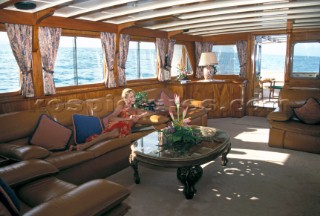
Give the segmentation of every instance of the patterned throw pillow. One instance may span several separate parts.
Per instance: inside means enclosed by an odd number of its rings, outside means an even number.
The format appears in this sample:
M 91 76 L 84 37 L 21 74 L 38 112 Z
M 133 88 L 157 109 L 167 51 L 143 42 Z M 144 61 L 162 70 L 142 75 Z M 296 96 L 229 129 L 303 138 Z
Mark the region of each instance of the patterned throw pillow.
M 93 135 L 96 135 L 101 134 L 102 130 L 101 123 L 99 118 L 95 116 L 88 116 L 84 115 L 74 114 L 73 117 L 73 123 L 75 135 L 75 141 L 78 145 L 79 144 L 85 143 L 87 138 Z
M 40 116 L 40 117 L 37 125 L 32 136 L 29 141 L 30 144 L 39 146 L 51 151 L 56 151 L 63 150 L 67 149 L 69 141 L 70 141 L 73 133 L 72 130 L 62 125 L 48 116 L 44 114 Z
M 175 106 L 174 99 L 169 97 L 163 90 L 160 95 L 160 99 L 162 99 L 164 103 L 164 104 L 166 107 Z
M 4 210 L 0 210 L 0 215 L 7 213 L 10 213 L 8 214 L 13 216 L 17 215 L 20 215 L 19 211 L 20 209 L 20 205 L 19 200 L 13 190 L 0 178 L 0 204 L 2 204 L 3 206 L 0 205 L 0 209 L 2 209 Z
M 307 99 L 305 104 L 303 106 L 296 108 L 293 109 L 296 116 L 303 122 L 307 124 L 319 124 L 320 122 L 320 105 L 317 99 L 311 97 Z

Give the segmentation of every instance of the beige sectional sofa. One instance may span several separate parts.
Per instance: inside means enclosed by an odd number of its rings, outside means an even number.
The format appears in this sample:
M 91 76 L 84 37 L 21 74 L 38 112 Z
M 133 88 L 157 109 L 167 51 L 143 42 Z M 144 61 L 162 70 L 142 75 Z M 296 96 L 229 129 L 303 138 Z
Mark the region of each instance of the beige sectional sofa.
M 69 193 L 76 196 L 75 200 L 83 201 L 82 193 L 93 193 L 100 188 L 115 191 L 116 195 L 110 197 L 110 205 L 106 204 L 101 212 L 107 212 L 117 206 L 116 215 L 120 215 L 128 209 L 121 201 L 130 193 L 118 185 L 108 182 L 92 180 L 105 178 L 129 166 L 129 156 L 131 152 L 131 142 L 153 131 L 148 131 L 132 133 L 123 138 L 106 138 L 106 134 L 102 134 L 91 141 L 79 144 L 75 142 L 76 138 L 74 127 L 74 114 L 101 119 L 113 111 L 117 100 L 111 94 L 104 97 L 85 100 L 70 100 L 65 102 L 55 99 L 49 102 L 47 106 L 39 109 L 2 114 L 0 116 L 0 156 L 10 159 L 10 163 L 5 165 L 0 163 L 0 177 L 7 181 L 9 185 L 18 192 L 20 201 L 25 204 L 25 208 L 22 212 L 32 211 L 29 215 L 40 215 L 48 212 L 47 208 L 55 211 L 55 206 L 61 204 L 60 195 L 63 201 Z M 191 117 L 191 124 L 207 126 L 207 113 L 201 102 L 188 100 L 182 105 L 190 107 L 187 117 Z M 140 119 L 138 124 L 153 125 L 156 131 L 166 126 L 169 120 L 166 112 L 161 114 L 153 113 Z M 61 141 L 64 137 L 57 133 L 60 129 L 67 131 L 67 135 L 72 137 L 61 150 Z M 39 181 L 42 186 L 40 191 L 33 191 L 37 193 L 43 193 L 43 196 L 33 198 L 30 194 L 34 185 Z M 164 90 L 152 88 L 149 92 L 149 98 L 159 99 Z M 17 186 L 10 180 L 13 175 L 19 177 L 20 171 L 29 181 L 22 180 Z M 43 119 L 58 127 L 59 129 L 43 127 Z M 51 189 L 50 185 L 60 193 L 50 197 L 49 193 Z M 60 143 L 59 150 L 54 149 L 56 143 Z M 42 185 L 42 181 L 49 183 L 48 187 Z M 21 185 L 25 185 L 25 189 L 21 191 Z M 50 203 L 51 198 L 55 198 L 55 202 Z M 39 142 L 42 138 L 48 143 Z M 71 199 L 72 205 L 77 204 Z M 38 200 L 35 205 L 32 200 Z M 98 212 L 91 215 L 101 215 Z M 36 173 L 36 178 L 31 177 Z M 63 204 L 62 208 L 67 207 Z
M 0 115 L 0 155 L 17 161 L 21 161 L 31 159 L 42 159 L 50 163 L 59 169 L 58 177 L 69 182 L 76 184 L 81 184 L 90 180 L 100 178 L 104 178 L 128 166 L 128 159 L 131 152 L 130 146 L 132 141 L 137 139 L 151 131 L 133 133 L 124 138 L 106 139 L 104 134 L 99 136 L 91 142 L 79 145 L 81 148 L 74 148 L 75 144 L 74 138 L 71 139 L 66 150 L 62 151 L 51 151 L 41 146 L 29 144 L 29 140 L 37 126 L 40 115 L 45 114 L 68 128 L 73 129 L 73 122 L 72 118 L 73 114 L 78 114 L 101 117 L 113 111 L 114 107 L 113 96 L 107 95 L 106 97 L 91 99 L 85 101 L 77 100 L 67 101 L 69 102 L 54 101 L 44 108 L 39 110 L 33 110 L 10 113 Z M 144 119 L 146 123 L 154 124 L 156 129 L 162 128 L 169 119 L 167 117 L 151 118 L 156 116 L 149 116 Z
M 269 146 L 273 147 L 284 148 L 315 153 L 320 153 L 320 126 L 319 122 L 316 124 L 307 124 L 302 121 L 297 119 L 294 113 L 294 108 L 301 108 L 305 104 L 307 99 L 311 97 L 316 99 L 316 100 L 320 101 L 320 89 L 297 88 L 293 89 L 283 89 L 279 96 L 279 108 L 267 116 L 271 126 L 269 136 Z M 312 112 L 305 108 L 307 116 Z M 320 111 L 318 115 L 317 114 L 319 120 Z

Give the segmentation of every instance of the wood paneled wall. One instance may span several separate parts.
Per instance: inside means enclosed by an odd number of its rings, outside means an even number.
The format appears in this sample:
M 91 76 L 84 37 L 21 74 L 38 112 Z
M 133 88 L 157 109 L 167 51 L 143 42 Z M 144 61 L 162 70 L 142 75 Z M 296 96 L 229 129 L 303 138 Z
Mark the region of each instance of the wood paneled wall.
M 245 97 L 246 93 L 246 89 L 247 81 L 242 79 L 236 80 L 225 80 L 210 82 L 195 81 L 189 82 L 185 84 L 180 84 L 174 83 L 168 86 L 171 90 L 180 95 L 185 99 L 205 100 L 209 102 L 211 110 L 207 113 L 209 118 L 234 117 L 241 117 L 245 115 L 246 105 Z

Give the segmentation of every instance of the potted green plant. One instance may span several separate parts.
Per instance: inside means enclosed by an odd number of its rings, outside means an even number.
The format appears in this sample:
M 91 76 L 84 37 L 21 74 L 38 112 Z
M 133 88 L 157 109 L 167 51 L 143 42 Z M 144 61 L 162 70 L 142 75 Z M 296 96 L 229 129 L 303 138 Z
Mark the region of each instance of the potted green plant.
M 135 95 L 135 102 L 134 106 L 137 108 L 142 108 L 144 103 L 147 103 L 148 101 L 148 96 L 147 92 L 137 92 Z

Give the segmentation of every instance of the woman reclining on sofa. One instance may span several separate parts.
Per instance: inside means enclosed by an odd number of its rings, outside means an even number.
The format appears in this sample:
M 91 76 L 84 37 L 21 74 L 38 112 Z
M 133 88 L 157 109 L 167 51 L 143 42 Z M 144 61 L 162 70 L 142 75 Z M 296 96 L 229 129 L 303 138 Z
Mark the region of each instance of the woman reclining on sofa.
M 134 109 L 133 106 L 135 102 L 135 91 L 129 88 L 127 88 L 122 91 L 122 100 L 119 101 L 114 111 L 109 115 L 103 118 L 103 124 L 105 128 L 102 133 L 109 133 L 111 138 L 119 137 L 123 137 L 131 133 L 131 129 L 138 120 L 142 117 L 152 113 L 146 111 L 142 112 L 142 110 L 138 109 Z M 95 134 L 87 138 L 86 142 L 88 142 L 100 135 Z

